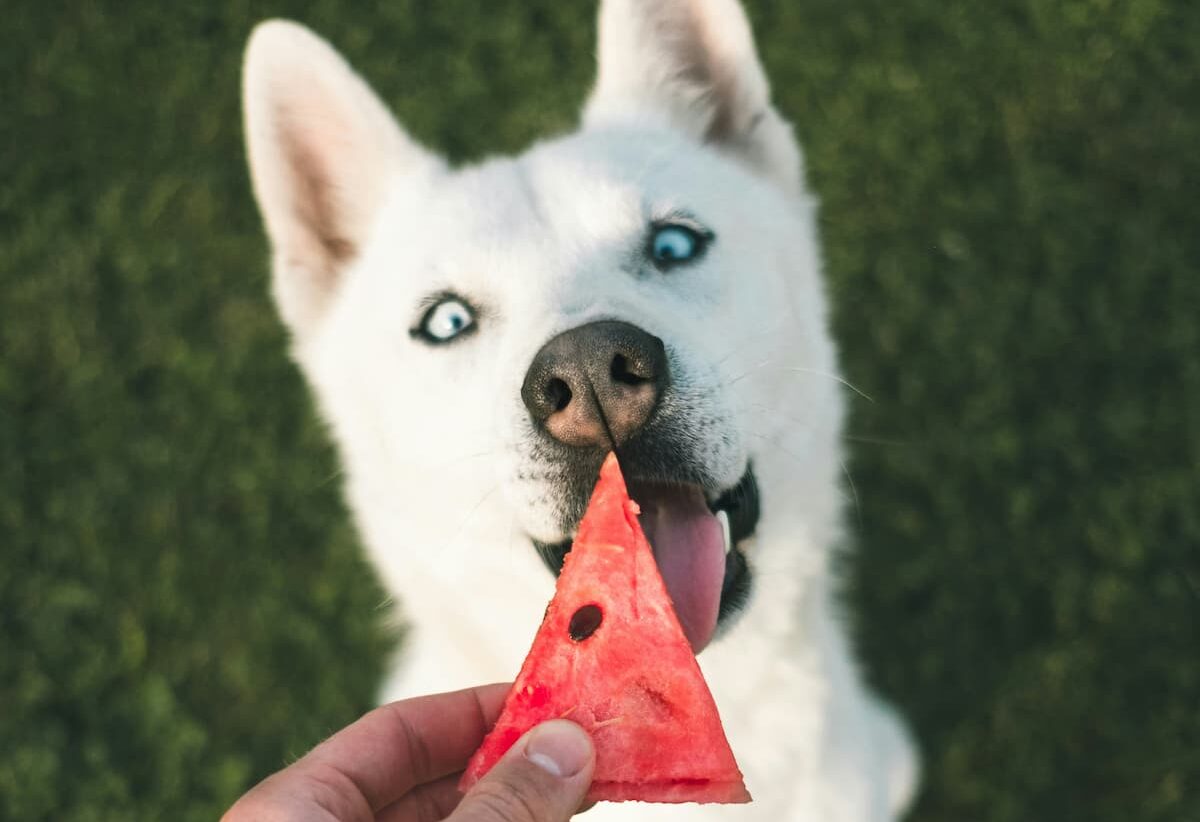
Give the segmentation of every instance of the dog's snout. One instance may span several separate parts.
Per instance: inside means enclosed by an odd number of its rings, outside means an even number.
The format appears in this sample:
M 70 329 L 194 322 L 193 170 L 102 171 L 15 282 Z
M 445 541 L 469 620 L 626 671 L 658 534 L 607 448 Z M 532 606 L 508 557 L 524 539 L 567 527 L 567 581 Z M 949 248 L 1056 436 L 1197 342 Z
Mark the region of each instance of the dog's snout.
M 669 370 L 663 341 L 628 323 L 617 321 L 598 321 L 563 332 L 546 343 L 535 357 L 525 377 L 521 392 L 522 398 L 534 422 L 555 439 L 569 446 L 582 447 L 610 446 L 609 432 L 618 444 L 626 441 L 646 425 L 669 382 Z

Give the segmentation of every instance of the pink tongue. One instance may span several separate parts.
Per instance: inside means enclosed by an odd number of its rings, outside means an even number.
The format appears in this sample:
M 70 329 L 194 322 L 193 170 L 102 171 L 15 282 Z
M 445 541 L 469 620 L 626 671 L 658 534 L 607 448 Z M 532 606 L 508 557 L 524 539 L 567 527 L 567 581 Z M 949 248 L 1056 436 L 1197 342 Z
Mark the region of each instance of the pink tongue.
M 716 628 L 720 597 L 725 571 L 723 527 L 707 507 L 703 493 L 699 488 L 646 484 L 631 488 L 631 496 L 641 508 L 640 523 L 652 547 L 658 566 L 685 634 L 695 653 L 699 653 L 710 641 Z

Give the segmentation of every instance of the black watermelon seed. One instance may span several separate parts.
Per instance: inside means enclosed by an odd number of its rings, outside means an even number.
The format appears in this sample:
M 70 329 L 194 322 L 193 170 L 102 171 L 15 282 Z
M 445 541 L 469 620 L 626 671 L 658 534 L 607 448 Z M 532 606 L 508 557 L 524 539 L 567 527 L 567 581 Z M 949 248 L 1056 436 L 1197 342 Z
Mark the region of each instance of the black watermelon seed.
M 583 641 L 592 635 L 600 626 L 603 620 L 603 613 L 599 606 L 594 604 L 590 604 L 581 607 L 573 614 L 568 627 L 569 637 L 578 642 Z

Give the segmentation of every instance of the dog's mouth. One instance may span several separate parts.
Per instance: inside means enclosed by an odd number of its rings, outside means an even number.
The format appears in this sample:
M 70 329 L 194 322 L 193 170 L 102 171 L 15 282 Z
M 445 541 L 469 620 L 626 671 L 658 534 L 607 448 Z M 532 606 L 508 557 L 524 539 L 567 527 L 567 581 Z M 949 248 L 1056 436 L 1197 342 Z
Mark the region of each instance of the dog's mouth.
M 711 499 L 699 485 L 630 479 L 630 495 L 641 507 L 640 522 L 653 549 L 661 573 L 685 633 L 695 652 L 699 653 L 719 631 L 724 623 L 745 604 L 751 589 L 751 573 L 744 551 L 746 541 L 753 535 L 758 523 L 760 510 L 758 486 L 751 466 L 737 483 Z M 534 542 L 541 556 L 553 573 L 558 575 L 572 544 L 571 538 L 556 544 Z

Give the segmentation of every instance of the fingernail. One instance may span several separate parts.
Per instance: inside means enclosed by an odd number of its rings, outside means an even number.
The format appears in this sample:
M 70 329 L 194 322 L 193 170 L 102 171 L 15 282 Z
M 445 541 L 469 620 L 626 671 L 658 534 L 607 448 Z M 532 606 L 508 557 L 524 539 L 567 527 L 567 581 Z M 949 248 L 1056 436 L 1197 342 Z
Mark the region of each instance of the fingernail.
M 585 731 L 575 723 L 565 720 L 553 720 L 540 725 L 530 732 L 525 749 L 526 758 L 545 771 L 559 778 L 569 778 L 580 772 L 591 758 L 592 752 L 591 742 Z

